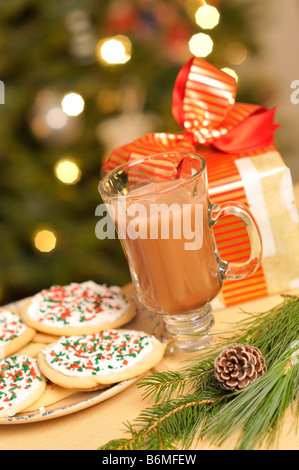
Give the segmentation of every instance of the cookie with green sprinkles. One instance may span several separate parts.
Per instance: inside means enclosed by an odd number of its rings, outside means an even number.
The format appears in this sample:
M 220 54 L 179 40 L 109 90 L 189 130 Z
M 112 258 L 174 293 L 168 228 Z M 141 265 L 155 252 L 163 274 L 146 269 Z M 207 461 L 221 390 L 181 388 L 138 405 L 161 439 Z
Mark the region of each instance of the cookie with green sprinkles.
M 0 361 L 0 418 L 12 416 L 15 414 L 20 412 L 31 405 L 41 397 L 46 387 L 46 380 L 42 375 L 35 359 L 25 356 L 11 356 Z
M 54 343 L 46 346 L 39 354 L 37 358 L 38 365 L 45 376 L 52 382 L 65 388 L 91 389 L 100 384 L 109 385 L 141 375 L 152 368 L 160 362 L 164 353 L 164 346 L 153 336 L 139 331 L 110 329 L 90 335 L 63 337 Z
M 27 326 L 21 319 L 17 313 L 9 309 L 4 308 L 0 308 L 0 359 L 1 359 L 15 353 L 17 351 L 29 343 L 36 333 L 35 330 Z
M 86 334 L 92 334 L 100 330 L 112 328 L 119 328 L 131 321 L 137 312 L 134 304 L 127 295 L 123 293 L 120 287 L 97 284 L 91 280 L 83 283 L 72 283 L 66 286 L 57 285 L 42 291 L 31 298 L 24 306 L 21 313 L 22 320 L 29 326 L 42 333 L 59 337 Z

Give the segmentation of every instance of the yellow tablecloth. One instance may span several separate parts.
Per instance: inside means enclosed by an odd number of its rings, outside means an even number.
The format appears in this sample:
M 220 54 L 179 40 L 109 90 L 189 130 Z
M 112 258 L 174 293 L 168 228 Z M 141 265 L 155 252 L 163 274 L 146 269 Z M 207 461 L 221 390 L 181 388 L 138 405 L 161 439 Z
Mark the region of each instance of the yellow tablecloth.
M 27 449 L 70 450 L 89 450 L 96 449 L 110 440 L 124 436 L 124 422 L 128 421 L 132 422 L 144 408 L 148 405 L 148 401 L 142 398 L 142 390 L 138 389 L 135 384 L 126 390 L 104 402 L 73 414 L 47 421 L 27 424 L 0 425 L 0 449 L 17 450 Z M 299 449 L 299 433 L 296 435 L 296 423 L 295 416 L 289 409 L 286 415 L 277 446 L 281 450 Z M 229 330 L 232 324 L 245 317 L 240 310 L 240 306 L 234 306 L 214 313 L 215 321 L 214 332 Z M 281 302 L 281 297 L 277 295 L 242 304 L 242 308 L 249 312 L 265 311 Z M 173 357 L 165 357 L 157 367 L 158 371 L 180 368 L 184 355 L 177 355 Z M 194 444 L 193 449 L 212 449 L 206 441 Z M 226 449 L 234 448 L 234 438 L 222 447 Z M 296 188 L 297 201 L 299 202 L 299 184 Z M 142 323 L 142 319 L 138 318 L 138 323 Z
M 119 394 L 104 402 L 73 414 L 46 421 L 27 424 L 0 425 L 0 449 L 11 449 L 74 450 L 90 450 L 95 449 L 113 439 L 124 436 L 124 422 L 128 421 L 132 422 L 143 409 L 148 405 L 148 401 L 142 398 L 142 391 L 134 384 Z M 278 449 L 294 449 L 299 450 L 299 434 L 296 434 L 296 425 L 295 416 L 289 409 L 280 435 Z M 214 313 L 215 321 L 214 332 L 223 331 L 231 329 L 232 323 L 244 318 L 244 314 L 240 310 L 240 306 L 234 306 Z M 243 308 L 249 312 L 265 311 L 281 302 L 281 297 L 278 295 L 242 304 Z M 182 362 L 187 356 L 180 354 L 178 355 L 165 357 L 156 369 L 160 371 L 170 369 L 174 370 L 182 366 Z M 208 449 L 213 448 L 205 441 L 194 445 L 193 449 Z M 234 441 L 224 444 L 223 448 L 228 449 L 233 448 Z

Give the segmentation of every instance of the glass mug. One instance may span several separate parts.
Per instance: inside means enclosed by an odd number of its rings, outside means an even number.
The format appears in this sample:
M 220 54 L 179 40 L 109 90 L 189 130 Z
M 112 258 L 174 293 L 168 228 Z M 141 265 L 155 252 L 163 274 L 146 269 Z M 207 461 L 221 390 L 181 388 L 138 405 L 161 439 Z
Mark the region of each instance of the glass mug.
M 163 316 L 166 331 L 175 349 L 186 351 L 201 349 L 209 344 L 211 338 L 209 333 L 214 322 L 210 303 L 217 295 L 226 279 L 240 279 L 250 276 L 260 265 L 262 250 L 262 243 L 257 225 L 252 215 L 245 205 L 235 202 L 212 204 L 209 199 L 206 163 L 202 157 L 192 153 L 171 152 L 147 156 L 121 165 L 105 175 L 99 184 L 99 191 L 116 228 L 126 256 L 138 300 L 148 309 Z M 225 215 L 233 215 L 239 217 L 245 225 L 250 240 L 251 252 L 247 262 L 231 263 L 221 259 L 218 253 L 212 227 Z

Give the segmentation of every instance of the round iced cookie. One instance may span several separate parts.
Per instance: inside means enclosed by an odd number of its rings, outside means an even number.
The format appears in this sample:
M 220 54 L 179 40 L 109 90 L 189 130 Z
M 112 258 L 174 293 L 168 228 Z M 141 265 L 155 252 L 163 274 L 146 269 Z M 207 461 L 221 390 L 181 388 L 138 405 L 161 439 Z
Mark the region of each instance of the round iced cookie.
M 26 356 L 11 356 L 0 361 L 0 418 L 11 416 L 23 410 L 28 407 L 40 398 L 46 387 L 46 382 L 37 365 L 36 360 Z
M 44 333 L 36 332 L 36 333 L 32 340 L 33 343 L 41 343 L 45 344 L 52 343 L 59 339 L 59 336 L 55 335 L 51 335 Z
M 0 308 L 0 359 L 8 356 L 14 353 L 24 346 L 29 343 L 36 333 L 34 329 L 28 327 L 21 319 L 18 314 L 10 310 Z
M 164 347 L 155 337 L 141 332 L 130 330 L 112 330 L 98 332 L 92 335 L 73 336 L 61 338 L 56 342 L 45 347 L 39 354 L 37 358 L 38 365 L 45 376 L 54 383 L 65 388 L 75 388 L 90 389 L 100 384 L 112 384 L 139 376 L 152 368 L 162 359 L 164 352 Z
M 134 318 L 136 311 L 134 303 L 122 292 L 120 287 L 114 286 L 99 285 L 92 281 L 88 281 L 80 284 L 76 282 L 66 286 L 53 286 L 49 289 L 45 289 L 30 299 L 28 303 L 23 309 L 21 313 L 21 317 L 26 324 L 40 332 L 58 336 L 66 336 L 86 334 L 91 334 L 101 330 L 112 328 L 118 328 L 126 324 Z

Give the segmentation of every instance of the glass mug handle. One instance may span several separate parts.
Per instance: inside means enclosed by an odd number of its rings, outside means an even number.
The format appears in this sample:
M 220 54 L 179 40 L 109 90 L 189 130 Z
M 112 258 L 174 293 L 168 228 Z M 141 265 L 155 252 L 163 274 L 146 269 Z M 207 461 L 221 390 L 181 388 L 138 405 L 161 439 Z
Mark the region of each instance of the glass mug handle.
M 226 202 L 219 204 L 211 204 L 209 212 L 210 223 L 210 227 L 213 227 L 223 216 L 232 215 L 240 218 L 245 226 L 249 237 L 251 248 L 251 252 L 249 258 L 245 262 L 237 263 L 230 262 L 220 259 L 219 269 L 223 279 L 232 279 L 236 280 L 248 277 L 254 273 L 258 268 L 260 264 L 262 255 L 262 240 L 256 221 L 251 213 L 244 204 L 235 202 Z

